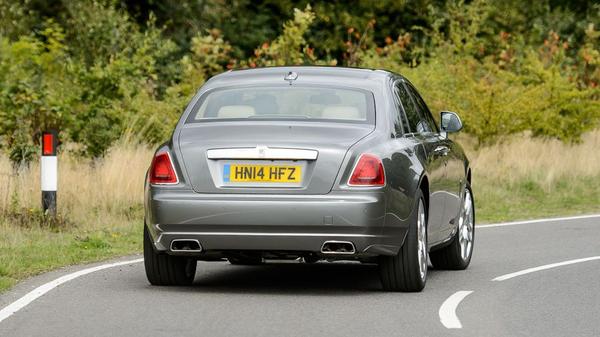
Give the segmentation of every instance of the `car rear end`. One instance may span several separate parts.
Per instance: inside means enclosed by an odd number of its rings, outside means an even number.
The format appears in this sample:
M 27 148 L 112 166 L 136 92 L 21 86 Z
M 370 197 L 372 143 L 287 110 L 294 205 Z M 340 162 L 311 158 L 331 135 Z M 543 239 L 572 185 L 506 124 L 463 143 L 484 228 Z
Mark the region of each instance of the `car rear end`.
M 362 143 L 377 136 L 377 112 L 382 88 L 381 76 L 373 78 L 373 72 L 365 70 L 324 71 L 320 68 L 274 68 L 227 73 L 209 81 L 200 91 L 181 118 L 170 141 L 158 149 L 148 174 L 145 195 L 146 225 L 155 250 L 172 255 L 183 255 L 206 260 L 244 256 L 258 256 L 266 258 L 353 259 L 367 259 L 382 254 L 391 253 L 389 233 L 383 234 L 386 215 L 385 174 L 381 158 L 375 153 L 358 149 Z

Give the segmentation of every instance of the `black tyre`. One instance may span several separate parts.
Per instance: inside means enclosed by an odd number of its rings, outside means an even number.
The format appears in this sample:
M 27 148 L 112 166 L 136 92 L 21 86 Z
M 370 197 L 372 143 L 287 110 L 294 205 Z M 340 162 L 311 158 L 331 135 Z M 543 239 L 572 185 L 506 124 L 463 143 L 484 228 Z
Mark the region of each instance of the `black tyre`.
M 167 286 L 170 285 L 188 285 L 192 284 L 195 276 L 196 268 L 196 260 L 188 257 L 172 256 L 162 253 L 157 253 L 154 249 L 150 235 L 146 226 L 144 226 L 144 262 L 147 279 L 153 285 Z
M 428 258 L 427 257 L 427 224 L 426 207 L 422 193 L 420 190 L 417 194 L 417 206 L 413 212 L 408 232 L 403 245 L 396 256 L 381 256 L 379 259 L 379 268 L 382 285 L 385 291 L 420 292 L 424 287 L 426 282 Z
M 436 269 L 456 270 L 463 270 L 467 268 L 471 260 L 473 249 L 475 230 L 475 208 L 471 189 L 468 184 L 462 198 L 460 213 L 458 219 L 457 231 L 449 245 L 439 250 L 434 251 L 430 253 L 430 257 L 432 264 Z

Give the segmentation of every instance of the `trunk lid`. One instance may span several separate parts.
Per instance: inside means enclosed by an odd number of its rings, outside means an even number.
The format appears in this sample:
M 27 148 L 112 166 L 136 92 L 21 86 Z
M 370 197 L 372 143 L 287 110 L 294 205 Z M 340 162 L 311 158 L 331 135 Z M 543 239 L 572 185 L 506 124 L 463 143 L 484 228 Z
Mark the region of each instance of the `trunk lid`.
M 375 126 L 367 124 L 305 122 L 250 121 L 252 122 L 212 122 L 188 124 L 181 129 L 179 136 L 179 149 L 188 180 L 194 190 L 199 193 L 306 194 L 325 194 L 331 191 L 346 153 L 351 146 L 374 130 Z M 293 182 L 269 181 L 235 181 L 228 179 L 231 170 L 258 170 L 262 167 L 267 172 L 284 166 L 284 177 L 298 169 L 302 174 L 295 173 L 300 181 Z M 285 167 L 292 171 L 285 172 Z

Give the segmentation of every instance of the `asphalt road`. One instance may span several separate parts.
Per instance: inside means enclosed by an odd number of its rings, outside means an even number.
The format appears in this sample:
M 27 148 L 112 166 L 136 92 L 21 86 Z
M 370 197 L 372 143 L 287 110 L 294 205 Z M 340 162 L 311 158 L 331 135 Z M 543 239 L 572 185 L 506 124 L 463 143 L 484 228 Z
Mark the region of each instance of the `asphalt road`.
M 78 277 L 51 290 L 0 323 L 0 336 L 250 336 L 595 336 L 600 336 L 600 260 L 596 259 L 532 272 L 501 281 L 491 281 L 500 276 L 539 266 L 600 255 L 600 217 L 594 218 L 521 224 L 512 226 L 477 228 L 474 257 L 467 271 L 444 271 L 430 270 L 427 286 L 422 293 L 388 293 L 381 291 L 376 266 L 346 263 L 290 264 L 269 264 L 262 266 L 234 266 L 224 262 L 200 262 L 194 286 L 181 288 L 151 287 L 146 280 L 142 264 L 138 263 L 106 269 Z M 0 298 L 1 309 L 39 285 L 77 269 L 72 268 L 28 280 Z M 455 313 L 463 328 L 450 330 L 441 322 L 440 309 L 458 291 L 472 291 L 457 305 Z

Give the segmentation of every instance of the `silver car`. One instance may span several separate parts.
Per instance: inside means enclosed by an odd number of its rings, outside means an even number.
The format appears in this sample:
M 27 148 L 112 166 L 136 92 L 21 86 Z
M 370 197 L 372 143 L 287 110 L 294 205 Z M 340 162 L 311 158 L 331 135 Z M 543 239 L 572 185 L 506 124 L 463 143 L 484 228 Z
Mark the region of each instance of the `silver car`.
M 469 162 L 460 146 L 447 136 L 463 128 L 459 117 L 453 112 L 441 112 L 439 127 L 417 90 L 403 77 L 388 71 L 329 67 L 274 67 L 226 72 L 212 78 L 200 89 L 183 113 L 169 141 L 158 148 L 147 174 L 145 188 L 144 258 L 147 277 L 152 285 L 187 285 L 193 282 L 198 260 L 219 261 L 226 259 L 233 264 L 259 264 L 272 259 L 287 259 L 307 262 L 347 260 L 378 264 L 383 288 L 392 291 L 421 291 L 425 286 L 429 261 L 439 269 L 464 269 L 470 264 L 474 239 L 474 210 Z

